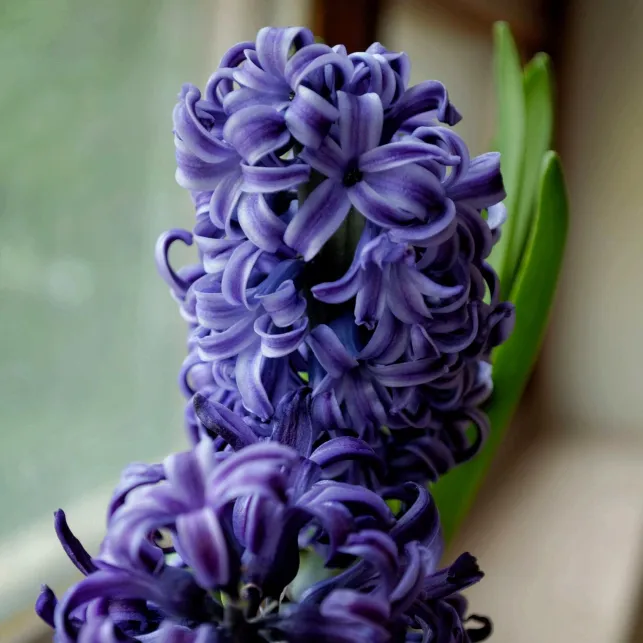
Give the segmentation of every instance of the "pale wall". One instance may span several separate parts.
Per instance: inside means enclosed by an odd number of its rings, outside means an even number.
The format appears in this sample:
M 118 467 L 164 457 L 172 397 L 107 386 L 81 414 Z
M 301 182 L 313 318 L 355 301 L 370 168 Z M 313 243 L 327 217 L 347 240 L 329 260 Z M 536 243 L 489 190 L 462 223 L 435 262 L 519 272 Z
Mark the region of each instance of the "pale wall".
M 643 3 L 636 0 L 577 0 L 573 6 L 564 45 L 566 62 L 560 96 L 562 108 L 559 142 L 566 168 L 572 206 L 569 243 L 560 292 L 540 374 L 542 398 L 552 415 L 566 418 L 573 427 L 603 431 L 632 430 L 643 434 L 643 300 L 640 277 L 643 272 L 643 187 L 641 157 L 643 138 Z
M 391 0 L 385 4 L 378 36 L 382 43 L 390 49 L 406 51 L 412 60 L 412 85 L 427 79 L 435 79 L 444 82 L 452 100 L 464 117 L 456 129 L 475 153 L 479 153 L 488 148 L 492 132 L 494 107 L 493 102 L 491 57 L 492 51 L 489 33 L 467 26 L 454 13 L 421 0 Z

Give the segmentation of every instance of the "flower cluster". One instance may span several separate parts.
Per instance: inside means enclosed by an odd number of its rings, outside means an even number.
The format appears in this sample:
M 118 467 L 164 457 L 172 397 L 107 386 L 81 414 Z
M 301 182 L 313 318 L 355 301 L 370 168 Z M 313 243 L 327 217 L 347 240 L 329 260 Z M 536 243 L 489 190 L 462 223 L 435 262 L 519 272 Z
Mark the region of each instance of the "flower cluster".
M 466 603 L 459 591 L 482 578 L 474 558 L 466 553 L 445 569 L 437 570 L 441 549 L 437 512 L 426 489 L 413 483 L 390 489 L 381 496 L 363 487 L 326 479 L 327 472 L 341 458 L 351 458 L 342 445 L 331 441 L 305 458 L 292 448 L 274 441 L 250 445 L 235 453 L 218 451 L 207 437 L 191 450 L 168 457 L 162 465 L 129 467 L 114 495 L 108 514 L 107 533 L 98 556 L 92 558 L 70 531 L 63 511 L 55 513 L 56 531 L 66 553 L 84 576 L 59 602 L 51 589 L 44 585 L 36 605 L 37 613 L 56 630 L 56 643 L 257 643 L 273 641 L 336 643 L 378 643 L 421 640 L 477 641 L 489 634 L 489 621 L 477 616 L 466 617 Z M 301 590 L 296 585 L 302 555 L 318 557 L 329 571 L 323 580 Z M 401 508 L 394 515 L 386 501 L 396 500 Z M 368 451 L 368 445 L 354 445 L 353 451 Z
M 98 555 L 92 558 L 70 531 L 63 511 L 56 512 L 56 532 L 70 559 L 85 576 L 59 600 L 45 585 L 35 609 L 55 630 L 56 643 L 421 643 L 470 643 L 485 639 L 492 629 L 486 617 L 470 616 L 460 591 L 483 577 L 473 557 L 465 553 L 450 566 L 439 570 L 442 547 L 438 515 L 426 484 L 477 453 L 489 425 L 480 407 L 492 390 L 490 354 L 512 331 L 513 309 L 499 298 L 498 278 L 486 261 L 504 221 L 504 194 L 497 153 L 471 158 L 462 139 L 449 128 L 461 119 L 440 82 L 430 81 L 409 88 L 409 58 L 375 44 L 359 54 L 317 43 L 306 28 L 263 28 L 254 42 L 239 43 L 225 55 L 203 92 L 185 85 L 173 114 L 178 183 L 189 191 L 197 214 L 193 230 L 172 229 L 158 239 L 156 261 L 189 327 L 188 354 L 179 375 L 191 448 L 156 465 L 132 464 L 125 472 L 108 508 L 106 534 Z M 175 271 L 167 256 L 174 241 L 197 245 L 199 262 Z
M 173 114 L 179 184 L 191 192 L 197 215 L 193 231 L 173 230 L 160 237 L 156 260 L 190 326 L 189 353 L 179 379 L 187 399 L 187 425 L 194 443 L 205 433 L 190 404 L 196 392 L 245 416 L 251 426 L 269 422 L 283 396 L 308 382 L 315 396 L 330 392 L 339 407 L 344 430 L 395 456 L 387 459 L 392 477 L 411 466 L 417 479 L 432 479 L 473 455 L 487 432 L 487 420 L 477 407 L 491 392 L 489 352 L 507 337 L 513 322 L 512 306 L 500 301 L 497 277 L 486 261 L 505 215 L 498 153 L 490 153 L 471 159 L 464 141 L 448 127 L 460 119 L 442 84 L 433 80 L 408 88 L 410 68 L 407 56 L 374 44 L 367 51 L 348 55 L 343 47 L 318 44 L 306 28 L 263 28 L 255 41 L 238 44 L 226 54 L 203 92 L 186 84 Z M 168 263 L 168 249 L 174 240 L 197 244 L 200 262 L 176 273 Z M 473 422 L 478 435 L 471 443 L 464 431 Z

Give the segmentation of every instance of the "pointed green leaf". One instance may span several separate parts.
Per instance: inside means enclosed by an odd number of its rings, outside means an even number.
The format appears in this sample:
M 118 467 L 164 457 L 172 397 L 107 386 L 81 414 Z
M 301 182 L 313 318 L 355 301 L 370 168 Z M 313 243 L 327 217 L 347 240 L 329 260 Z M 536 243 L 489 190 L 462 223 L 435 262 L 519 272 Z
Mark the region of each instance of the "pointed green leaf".
M 547 54 L 539 53 L 527 64 L 524 74 L 525 108 L 525 128 L 524 151 L 518 204 L 512 215 L 511 226 L 507 231 L 510 236 L 503 271 L 503 278 L 514 279 L 524 252 L 535 211 L 535 199 L 543 156 L 551 145 L 553 126 L 553 106 L 552 87 L 549 58 Z M 506 284 L 506 292 L 511 292 L 512 280 Z
M 525 253 L 510 299 L 516 305 L 516 327 L 510 339 L 495 351 L 493 369 L 494 393 L 486 408 L 491 424 L 491 432 L 481 452 L 470 462 L 452 471 L 432 488 L 439 508 L 445 539 L 450 540 L 470 507 L 487 470 L 501 442 L 527 382 L 543 339 L 560 271 L 568 224 L 568 205 L 560 159 L 554 152 L 547 152 L 541 167 L 536 214 Z
M 496 86 L 498 119 L 497 141 L 501 157 L 501 166 L 507 197 L 505 203 L 508 213 L 508 219 L 503 230 L 503 235 L 494 250 L 490 259 L 491 263 L 500 275 L 503 288 L 510 279 L 506 279 L 503 271 L 511 236 L 511 228 L 517 204 L 519 200 L 520 181 L 524 152 L 525 126 L 525 105 L 524 84 L 520 58 L 508 24 L 504 22 L 499 22 L 494 25 L 494 73 Z

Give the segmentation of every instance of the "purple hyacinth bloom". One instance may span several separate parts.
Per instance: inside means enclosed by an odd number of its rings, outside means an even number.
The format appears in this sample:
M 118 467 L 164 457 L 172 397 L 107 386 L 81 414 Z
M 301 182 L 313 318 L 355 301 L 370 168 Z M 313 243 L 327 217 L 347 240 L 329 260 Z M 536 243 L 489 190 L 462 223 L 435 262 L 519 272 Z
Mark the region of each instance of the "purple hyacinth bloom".
M 310 389 L 300 388 L 282 398 L 271 421 L 261 424 L 250 422 L 248 418 L 231 411 L 223 404 L 197 393 L 194 398 L 194 407 L 201 426 L 208 435 L 237 451 L 257 442 L 270 441 L 288 446 L 321 467 L 323 477 L 373 488 L 380 487 L 379 480 L 384 480 L 384 462 L 369 444 L 347 432 L 339 404 L 333 392 L 314 396 Z
M 466 144 L 450 127 L 461 119 L 441 83 L 431 80 L 409 88 L 410 63 L 405 53 L 391 52 L 377 42 L 362 53 L 315 43 L 309 30 L 265 28 L 253 42 L 237 44 L 224 57 L 201 95 L 193 86 L 184 88 L 174 115 L 179 182 L 190 190 L 197 215 L 193 233 L 174 231 L 160 241 L 157 263 L 190 326 L 187 357 L 180 374 L 180 387 L 187 399 L 186 422 L 192 442 L 212 433 L 191 407 L 195 393 L 239 415 L 263 439 L 269 435 L 279 404 L 309 382 L 313 397 L 333 394 L 342 420 L 322 439 L 342 435 L 364 438 L 387 464 L 387 480 L 402 481 L 403 463 L 413 462 L 408 480 L 432 479 L 472 456 L 487 433 L 487 420 L 478 408 L 491 392 L 491 350 L 506 339 L 514 322 L 512 306 L 499 300 L 497 276 L 487 261 L 505 215 L 499 157 L 495 152 L 471 159 Z M 167 248 L 174 239 L 197 244 L 199 263 L 175 272 L 167 262 Z M 467 426 L 477 426 L 476 438 L 467 441 Z M 228 442 L 217 432 L 217 448 L 227 449 Z
M 128 468 L 109 511 L 107 533 L 97 557 L 90 557 L 68 527 L 63 511 L 56 514 L 56 531 L 67 554 L 85 576 L 58 601 L 51 590 L 44 586 L 35 606 L 40 616 L 55 629 L 56 643 L 112 642 L 257 641 L 283 640 L 297 643 L 311 637 L 330 643 L 346 640 L 349 631 L 361 640 L 402 641 L 409 626 L 435 636 L 466 636 L 464 611 L 458 591 L 482 578 L 473 558 L 466 554 L 445 570 L 436 570 L 441 548 L 437 511 L 426 489 L 412 483 L 388 490 L 382 497 L 362 487 L 323 479 L 324 465 L 336 462 L 328 452 L 316 462 L 277 442 L 252 443 L 234 454 L 217 452 L 206 438 L 195 449 L 167 457 L 162 466 Z M 298 569 L 300 547 L 315 547 L 329 568 L 339 568 L 339 574 L 309 586 L 297 601 L 287 590 Z M 396 500 L 400 508 L 394 516 L 384 500 Z M 292 403 L 309 403 L 299 396 Z
M 204 438 L 194 450 L 169 456 L 162 465 L 162 476 L 158 466 L 129 468 L 111 503 L 107 533 L 98 556 L 91 557 L 69 530 L 63 512 L 56 513 L 56 531 L 69 557 L 86 576 L 58 602 L 47 588 L 38 600 L 38 611 L 48 623 L 54 622 L 59 642 L 84 640 L 84 632 L 98 628 L 136 638 L 157 632 L 162 625 L 210 625 L 225 629 L 222 606 L 209 592 L 213 590 L 224 592 L 235 606 L 253 602 L 251 618 L 265 601 L 277 601 L 296 573 L 299 563 L 299 547 L 315 547 L 331 566 L 346 556 L 381 558 L 381 539 L 394 559 L 393 541 L 385 533 L 395 534 L 393 515 L 384 500 L 372 491 L 358 486 L 322 479 L 325 464 L 337 462 L 327 450 L 314 460 L 303 458 L 294 450 L 276 441 L 247 445 L 237 454 L 217 452 L 211 442 Z M 350 534 L 364 534 L 368 541 L 358 549 L 350 548 Z M 373 543 L 367 536 L 371 531 L 377 534 Z M 163 542 L 164 532 L 171 540 Z M 385 564 L 396 566 L 393 559 Z
M 202 360 L 218 364 L 235 357 L 233 365 L 234 380 L 247 409 L 264 420 L 272 414 L 273 409 L 267 389 L 278 387 L 286 391 L 290 377 L 288 366 L 280 363 L 299 348 L 308 331 L 308 319 L 305 315 L 306 302 L 296 288 L 293 279 L 299 269 L 296 261 L 283 262 L 267 275 L 260 269 L 255 270 L 255 264 L 262 251 L 248 242 L 236 250 L 222 275 L 206 275 L 193 284 L 196 300 L 196 314 L 199 326 L 194 332 L 197 353 Z M 257 286 L 247 287 L 254 277 L 262 279 Z M 268 371 L 264 367 L 265 360 L 273 361 Z M 267 378 L 267 373 L 274 377 Z
M 452 303 L 454 297 L 466 291 L 462 283 L 452 286 L 440 284 L 418 270 L 415 249 L 408 244 L 394 241 L 388 232 L 379 233 L 375 226 L 367 224 L 355 252 L 355 257 L 347 273 L 337 282 L 315 285 L 311 291 L 317 299 L 329 304 L 339 304 L 355 298 L 355 320 L 358 325 L 363 324 L 372 330 L 387 309 L 403 323 L 422 322 L 432 314 L 427 302 L 442 304 L 447 300 Z
M 294 27 L 285 29 L 265 27 L 258 32 L 255 46 L 244 50 L 245 58 L 231 72 L 231 77 L 240 87 L 223 96 L 223 107 L 230 116 L 223 133 L 250 163 L 256 162 L 261 156 L 264 146 L 285 147 L 291 135 L 303 146 L 318 147 L 338 117 L 337 107 L 324 98 L 324 94 L 342 86 L 353 74 L 352 62 L 326 45 L 314 42 L 314 37 L 308 29 Z
M 286 230 L 284 238 L 287 244 L 301 253 L 306 261 L 311 260 L 339 227 L 352 206 L 375 225 L 389 229 L 402 241 L 410 235 L 426 243 L 440 229 L 446 227 L 453 216 L 452 210 L 442 207 L 444 196 L 440 183 L 433 174 L 418 163 L 440 157 L 444 162 L 457 164 L 457 157 L 447 158 L 440 148 L 426 144 L 418 139 L 398 141 L 380 145 L 384 123 L 384 109 L 380 98 L 375 92 L 357 96 L 339 91 L 338 95 L 339 121 L 339 141 L 328 136 L 318 149 L 304 148 L 299 157 L 326 178 L 308 196 Z M 429 215 L 433 209 L 438 214 L 429 221 Z
M 183 188 L 210 193 L 209 212 L 212 222 L 229 231 L 233 214 L 238 203 L 244 193 L 268 194 L 293 188 L 308 179 L 309 167 L 301 163 L 284 161 L 271 154 L 287 142 L 277 142 L 273 146 L 264 144 L 261 149 L 261 157 L 267 157 L 262 165 L 248 165 L 234 146 L 223 139 L 223 133 L 213 126 L 211 114 L 218 111 L 216 102 L 202 99 L 198 88 L 185 86 L 179 96 L 179 101 L 174 113 L 174 125 L 177 161 L 177 181 Z M 246 131 L 244 135 L 257 135 Z

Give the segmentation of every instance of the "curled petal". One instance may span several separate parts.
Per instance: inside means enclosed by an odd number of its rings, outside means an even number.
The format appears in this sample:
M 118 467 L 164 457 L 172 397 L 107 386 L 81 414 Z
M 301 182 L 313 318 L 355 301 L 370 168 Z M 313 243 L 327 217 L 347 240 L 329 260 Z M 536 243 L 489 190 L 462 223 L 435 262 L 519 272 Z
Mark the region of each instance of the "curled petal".
M 420 219 L 425 220 L 429 211 L 434 209 L 445 200 L 443 187 L 437 177 L 431 172 L 416 164 L 408 164 L 401 167 L 390 169 L 384 172 L 369 172 L 364 175 L 364 181 L 377 192 L 377 194 L 396 209 L 401 209 Z M 410 219 L 406 215 L 404 219 Z
M 327 282 L 315 285 L 311 289 L 313 296 L 324 303 L 337 304 L 345 302 L 353 298 L 358 292 L 362 281 L 362 277 L 360 272 L 359 249 L 355 251 L 355 256 L 347 272 L 339 279 L 333 282 Z
M 426 579 L 423 594 L 425 598 L 430 599 L 443 598 L 460 591 L 474 584 L 482 579 L 484 575 L 481 571 L 478 565 L 475 557 L 468 553 L 464 553 L 456 559 L 452 565 L 434 574 Z
M 373 329 L 378 321 L 382 316 L 385 309 L 386 301 L 386 291 L 388 284 L 383 271 L 378 267 L 371 264 L 366 266 L 362 272 L 361 285 L 356 295 L 355 312 L 355 320 L 358 325 L 364 325 L 369 329 Z
M 319 147 L 332 126 L 338 119 L 339 113 L 338 109 L 312 90 L 304 86 L 299 86 L 293 99 L 285 115 L 285 122 L 292 135 L 303 145 L 314 149 Z
M 344 220 L 350 208 L 350 202 L 342 185 L 331 180 L 327 179 L 320 184 L 306 199 L 286 229 L 284 236 L 285 243 L 302 255 L 305 261 L 311 261 L 326 242 L 337 230 Z
M 447 199 L 443 208 L 426 223 L 415 225 L 392 227 L 390 233 L 391 238 L 395 241 L 408 243 L 422 247 L 427 247 L 437 245 L 441 243 L 451 236 L 456 226 L 456 211 L 455 204 L 449 199 Z
M 224 271 L 221 283 L 221 291 L 226 300 L 231 304 L 242 305 L 249 309 L 247 295 L 248 283 L 256 263 L 263 251 L 255 246 L 251 241 L 246 241 L 234 250 Z
M 500 154 L 496 152 L 491 152 L 477 157 L 471 161 L 468 172 L 458 181 L 449 188 L 449 196 L 455 201 L 465 201 L 476 209 L 482 209 L 500 203 L 506 196 L 500 170 Z
M 224 102 L 224 108 L 227 114 L 231 115 L 243 109 L 250 107 L 269 107 L 281 112 L 289 104 L 284 93 L 288 90 L 287 86 L 276 83 L 271 92 L 264 92 L 242 87 L 226 95 Z
M 341 643 L 386 643 L 390 638 L 390 633 L 382 623 L 385 622 L 387 604 L 384 599 L 350 590 L 336 590 L 327 600 L 333 599 L 327 611 L 324 602 L 320 608 L 307 605 L 289 610 L 288 614 L 280 620 L 278 627 L 279 639 L 294 641 L 311 641 Z
M 273 414 L 273 407 L 265 388 L 262 377 L 265 359 L 261 347 L 261 343 L 252 330 L 253 339 L 238 355 L 236 367 L 236 380 L 245 408 L 263 420 L 267 420 Z
M 366 462 L 377 467 L 381 467 L 382 463 L 371 446 L 361 439 L 347 436 L 332 439 L 318 447 L 310 456 L 310 459 L 318 464 L 323 468 L 329 467 L 340 462 L 357 460 Z
M 237 167 L 218 182 L 214 190 L 211 198 L 209 212 L 212 223 L 216 226 L 223 229 L 228 226 L 242 192 L 242 186 L 243 180 L 239 168 Z
M 249 426 L 236 414 L 217 402 L 211 401 L 199 393 L 196 393 L 193 401 L 195 412 L 203 426 L 212 436 L 220 436 L 236 451 L 256 442 L 257 437 Z
M 467 628 L 466 631 L 468 637 L 471 643 L 476 643 L 487 640 L 491 635 L 493 631 L 493 626 L 491 621 L 488 617 L 472 614 L 466 619 L 466 623 L 473 622 L 480 626 L 476 628 Z
M 204 113 L 198 114 L 199 105 L 202 104 L 200 91 L 195 87 L 190 85 L 185 85 L 181 93 L 179 101 L 173 112 L 173 123 L 175 133 L 187 150 L 201 160 L 211 164 L 217 164 L 227 160 L 235 154 L 234 150 L 222 140 L 218 138 L 203 124 L 202 120 Z
M 374 492 L 355 485 L 332 481 L 319 481 L 297 501 L 299 506 L 304 507 L 311 505 L 317 505 L 329 502 L 338 502 L 343 504 L 356 505 L 363 511 L 368 513 L 379 519 L 383 524 L 391 525 L 393 521 L 392 513 L 384 500 Z
M 327 177 L 332 178 L 338 181 L 342 180 L 346 162 L 342 149 L 339 146 L 331 137 L 326 137 L 319 147 L 314 149 L 307 147 L 300 152 L 299 158 L 311 166 L 313 169 Z
M 56 608 L 58 602 L 54 593 L 47 585 L 42 585 L 41 590 L 35 604 L 35 610 L 38 616 L 47 624 L 51 627 L 55 627 L 54 620 L 54 616 Z
M 349 59 L 353 62 L 354 68 L 354 72 L 350 82 L 349 90 L 353 93 L 358 94 L 372 92 L 380 96 L 382 101 L 383 106 L 387 107 L 390 103 L 396 88 L 389 83 L 386 83 L 386 91 L 384 91 L 385 82 L 383 76 L 387 72 L 393 77 L 393 72 L 388 65 L 384 64 L 374 56 L 363 52 L 356 52 L 349 55 Z
M 387 112 L 384 139 L 388 141 L 404 122 L 420 114 L 437 110 L 438 119 L 442 122 L 452 126 L 461 120 L 461 116 L 449 100 L 447 92 L 443 84 L 437 81 L 426 81 L 407 90 L 402 96 Z
M 487 224 L 492 231 L 499 230 L 506 221 L 507 219 L 507 213 L 506 206 L 502 203 L 497 203 L 488 208 Z
M 381 365 L 369 366 L 369 370 L 382 385 L 390 387 L 409 387 L 427 383 L 432 381 L 446 373 L 446 368 L 439 363 L 434 359 L 421 359 L 419 360 L 388 365 Z
M 362 373 L 351 373 L 344 379 L 344 401 L 349 415 L 353 424 L 353 428 L 357 431 L 359 435 L 363 435 L 366 428 L 372 424 L 379 425 L 386 424 L 387 414 L 383 404 L 381 390 L 376 389 L 374 380 Z
M 199 357 L 205 361 L 219 360 L 228 358 L 237 355 L 242 351 L 252 344 L 256 337 L 253 330 L 254 318 L 251 316 L 240 320 L 231 325 L 230 328 L 224 331 L 210 331 L 198 337 L 196 343 Z
M 358 365 L 357 360 L 350 355 L 333 330 L 326 325 L 321 324 L 313 329 L 306 340 L 312 351 L 324 370 L 332 377 L 337 378 L 341 377 L 344 373 Z
M 264 106 L 251 106 L 242 109 L 229 117 L 224 127 L 224 136 L 247 162 L 251 164 L 257 163 L 260 159 L 268 154 L 286 146 L 290 139 L 290 134 L 286 129 L 282 114 L 270 107 Z
M 202 221 L 196 223 L 195 230 L 195 240 L 202 257 L 203 267 L 206 273 L 214 274 L 222 272 L 235 248 L 244 240 L 220 238 L 221 232 L 217 233 L 217 237 L 213 237 L 200 233 L 204 232 L 201 228 L 212 224 L 208 221 L 207 225 Z
M 469 245 L 469 259 L 474 261 L 477 265 L 490 255 L 493 244 L 493 234 L 488 225 L 481 216 L 480 212 L 467 203 L 458 202 L 457 207 L 460 230 L 463 236 L 460 242 L 462 250 Z
M 353 619 L 367 623 L 378 624 L 385 623 L 389 616 L 389 607 L 386 601 L 379 597 L 372 595 L 361 594 L 350 590 L 336 590 L 322 602 L 321 613 L 330 621 L 345 618 L 349 614 Z
M 271 193 L 291 189 L 308 180 L 310 172 L 310 167 L 304 164 L 298 163 L 285 166 L 269 167 L 252 166 L 242 164 L 241 168 L 244 181 L 243 189 L 247 192 L 254 193 Z
M 459 353 L 471 345 L 476 339 L 480 325 L 480 311 L 476 301 L 469 305 L 468 314 L 464 325 L 452 331 L 439 334 L 436 333 L 431 336 L 435 344 L 442 353 L 449 354 Z
M 287 482 L 287 469 L 291 469 L 300 459 L 299 454 L 289 447 L 273 442 L 262 442 L 245 447 L 219 464 L 208 481 L 209 501 L 215 508 L 220 507 L 237 498 L 255 494 L 261 497 L 271 498 L 277 501 L 282 501 L 284 488 Z
M 433 160 L 448 166 L 457 166 L 460 161 L 459 157 L 450 154 L 438 146 L 427 144 L 419 140 L 407 139 L 406 140 L 387 144 L 376 147 L 364 153 L 359 159 L 359 169 L 363 172 L 385 172 L 389 170 L 405 166 L 410 163 Z
M 255 321 L 254 328 L 255 332 L 261 337 L 261 349 L 264 357 L 271 358 L 283 357 L 295 351 L 301 344 L 308 331 L 308 319 L 305 317 L 294 322 L 291 329 L 287 331 L 280 330 L 272 321 L 269 315 L 265 314 L 260 317 Z
M 248 51 L 244 57 L 243 65 L 240 66 L 233 70 L 232 75 L 234 82 L 259 94 L 280 96 L 287 87 L 285 82 L 280 83 L 278 79 L 273 75 L 262 68 L 257 55 L 255 51 Z M 226 99 L 228 99 L 239 93 L 238 89 L 226 95 Z M 236 110 L 229 110 L 229 104 L 226 100 L 224 104 L 229 114 Z
M 355 522 L 351 511 L 343 505 L 336 503 L 326 503 L 309 508 L 309 512 L 321 525 L 328 535 L 330 542 L 326 559 L 327 563 L 331 561 L 333 557 L 349 535 L 355 529 Z M 306 543 L 306 538 L 299 537 L 300 546 Z
M 183 587 L 175 584 L 172 592 L 167 592 L 168 586 L 157 577 L 145 577 L 122 571 L 103 571 L 99 570 L 84 579 L 67 592 L 60 602 L 55 614 L 55 623 L 56 633 L 62 643 L 71 643 L 77 640 L 70 622 L 70 614 L 77 608 L 87 604 L 95 598 L 124 599 L 138 599 L 149 600 L 170 611 L 179 614 L 184 613 L 181 603 L 195 587 L 180 570 L 171 570 L 179 581 L 184 583 Z M 198 587 L 196 592 L 189 597 L 198 602 Z
M 312 400 L 312 413 L 315 426 L 327 431 L 340 428 L 345 428 L 345 422 L 338 402 L 336 396 L 332 390 L 328 392 L 314 396 Z
M 123 641 L 133 643 L 135 639 L 128 638 L 124 639 L 119 627 L 119 630 L 111 618 L 104 616 L 86 618 L 80 629 L 77 638 L 78 643 L 123 643 Z
M 377 324 L 373 333 L 368 342 L 360 352 L 357 357 L 361 360 L 369 360 L 374 361 L 380 364 L 387 364 L 395 362 L 403 355 L 409 344 L 410 338 L 410 333 L 408 325 L 401 323 L 394 317 L 389 308 L 386 308 Z
M 464 141 L 451 129 L 441 126 L 422 126 L 413 131 L 413 137 L 421 140 L 429 144 L 437 146 L 459 159 L 459 163 L 453 167 L 451 173 L 444 179 L 443 184 L 445 188 L 460 180 L 468 171 L 470 163 L 470 157 L 468 148 Z
M 508 302 L 501 302 L 489 317 L 487 324 L 489 329 L 488 348 L 492 348 L 501 344 L 508 339 L 512 332 L 515 324 L 516 316 L 514 306 Z
M 405 267 L 401 272 L 401 276 L 406 277 L 421 294 L 433 300 L 438 299 L 447 299 L 459 295 L 463 289 L 463 285 L 449 286 L 445 286 L 434 281 L 417 270 Z
M 177 167 L 175 174 L 176 181 L 181 187 L 192 190 L 213 190 L 223 178 L 238 167 L 240 159 L 236 152 L 231 152 L 225 160 L 215 163 L 204 161 L 185 149 L 182 143 L 177 138 L 175 142 Z
M 346 544 L 341 548 L 342 552 L 354 555 L 366 560 L 378 569 L 383 576 L 389 588 L 392 583 L 398 568 L 398 553 L 397 546 L 391 538 L 387 534 L 380 531 L 372 530 L 363 530 L 355 534 L 351 534 L 347 540 Z
M 326 45 L 321 43 L 315 43 L 302 48 L 293 55 L 288 62 L 285 69 L 285 76 L 290 86 L 294 89 L 298 89 L 302 83 L 316 89 L 320 89 L 321 71 L 330 66 L 334 69 L 337 84 L 341 86 L 351 75 L 354 68 L 349 60 Z
M 313 43 L 314 37 L 310 30 L 302 27 L 276 28 L 270 27 L 265 27 L 259 30 L 256 40 L 256 49 L 258 60 L 263 70 L 278 78 L 283 77 L 292 48 L 300 49 Z
M 155 251 L 155 258 L 158 272 L 174 292 L 180 297 L 184 297 L 191 283 L 181 278 L 172 268 L 170 264 L 168 255 L 170 246 L 178 240 L 189 246 L 193 244 L 193 236 L 188 230 L 178 229 L 172 229 L 160 235 L 157 241 Z
M 422 550 L 417 542 L 410 542 L 405 547 L 405 552 L 407 560 L 406 567 L 402 576 L 391 593 L 390 598 L 393 608 L 397 614 L 403 614 L 411 605 L 421 592 L 424 584 L 426 571 L 426 566 L 423 560 Z
M 413 272 L 406 265 L 395 264 L 390 267 L 392 286 L 387 295 L 389 307 L 400 321 L 407 324 L 422 323 L 431 317 L 431 313 L 427 306 L 422 292 L 416 283 L 409 278 Z
M 108 507 L 108 519 L 112 516 L 119 507 L 123 505 L 129 493 L 135 489 L 145 485 L 150 485 L 159 482 L 165 478 L 163 465 L 159 464 L 150 465 L 142 463 L 132 463 L 125 468 L 121 475 L 121 479 L 114 491 Z M 83 572 L 86 574 L 90 572 Z
M 88 575 L 96 571 L 97 568 L 91 557 L 71 531 L 68 526 L 64 510 L 60 509 L 54 513 L 54 524 L 56 533 L 61 544 L 66 554 L 81 573 Z
M 203 504 L 205 489 L 204 485 L 206 477 L 213 466 L 215 456 L 211 441 L 206 438 L 192 450 L 176 453 L 165 458 L 163 465 L 168 484 L 173 493 L 173 497 L 185 507 L 198 507 Z M 148 496 L 154 496 L 159 488 L 149 489 Z
M 338 106 L 340 114 L 339 125 L 340 146 L 346 159 L 357 159 L 365 152 L 377 146 L 381 137 L 383 121 L 383 110 L 380 98 L 374 92 L 360 96 L 354 96 L 345 92 L 338 91 Z
M 275 325 L 280 328 L 285 328 L 300 320 L 306 309 L 306 301 L 302 295 L 297 291 L 292 280 L 287 280 L 280 284 L 274 292 L 259 297 L 265 311 L 269 314 L 270 318 Z
M 403 544 L 417 541 L 426 546 L 430 546 L 433 553 L 433 560 L 436 565 L 442 554 L 442 543 L 440 535 L 440 525 L 437 507 L 426 487 L 412 482 L 407 482 L 398 492 L 391 492 L 390 496 L 403 501 L 407 507 L 404 512 L 398 519 L 390 534 L 393 539 L 399 544 Z
M 185 359 L 181 367 L 178 379 L 181 391 L 186 398 L 191 398 L 196 391 L 213 383 L 212 367 L 200 359 L 196 353 L 192 352 Z
M 238 209 L 238 221 L 243 231 L 251 242 L 259 248 L 271 253 L 275 253 L 281 244 L 284 233 L 286 229 L 286 225 L 273 211 L 262 194 L 245 194 L 240 201 Z
M 229 303 L 221 292 L 221 280 L 219 276 L 211 275 L 206 275 L 195 283 L 194 289 L 196 301 L 195 306 L 195 312 L 198 322 L 202 328 L 196 329 L 194 338 L 196 345 L 206 334 L 207 329 L 212 329 L 216 331 L 229 331 L 234 323 L 252 320 L 253 316 L 245 307 Z
M 186 564 L 191 567 L 199 585 L 205 589 L 213 589 L 227 585 L 231 576 L 230 562 L 228 552 L 228 547 L 224 533 L 217 517 L 209 506 L 196 511 L 178 516 L 176 523 L 177 537 L 180 543 L 181 555 Z
M 377 193 L 366 181 L 361 181 L 346 190 L 349 200 L 349 207 L 351 203 L 366 218 L 377 225 L 386 228 L 393 228 L 404 224 L 415 219 L 414 215 L 399 209 L 395 204 L 388 201 Z

